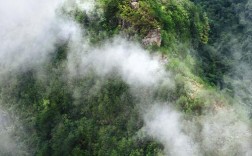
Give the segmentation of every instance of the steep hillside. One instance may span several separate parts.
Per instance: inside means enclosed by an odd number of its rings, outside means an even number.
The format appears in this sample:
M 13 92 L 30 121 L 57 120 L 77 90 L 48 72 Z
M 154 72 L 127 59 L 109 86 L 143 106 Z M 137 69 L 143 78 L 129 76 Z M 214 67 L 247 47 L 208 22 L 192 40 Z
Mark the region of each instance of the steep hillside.
M 1 30 L 0 35 L 5 37 L 1 40 L 2 45 L 0 49 L 0 127 L 0 155 L 34 155 L 45 156 L 72 155 L 76 156 L 83 155 L 116 156 L 124 155 L 135 156 L 169 155 L 174 156 L 196 156 L 251 155 L 251 122 L 249 118 L 251 96 L 250 79 L 251 31 L 251 1 L 219 0 L 210 1 L 184 0 L 119 0 L 53 1 L 47 0 L 41 5 L 31 1 L 22 0 L 18 2 L 0 2 L 0 9 L 3 13 L 0 17 L 3 22 L 0 26 Z

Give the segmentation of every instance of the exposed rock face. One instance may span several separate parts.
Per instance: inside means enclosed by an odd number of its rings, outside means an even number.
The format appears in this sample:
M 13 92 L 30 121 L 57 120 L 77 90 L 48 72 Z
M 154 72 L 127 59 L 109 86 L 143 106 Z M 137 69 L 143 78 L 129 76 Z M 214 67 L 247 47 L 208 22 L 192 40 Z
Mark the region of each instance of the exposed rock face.
M 134 8 L 136 11 L 139 7 L 139 2 L 138 2 L 135 0 L 134 0 L 131 2 L 131 6 L 133 10 Z
M 142 43 L 146 46 L 152 45 L 156 45 L 160 47 L 161 45 L 161 34 L 160 29 L 153 29 L 155 30 L 151 30 L 148 34 L 142 41 Z

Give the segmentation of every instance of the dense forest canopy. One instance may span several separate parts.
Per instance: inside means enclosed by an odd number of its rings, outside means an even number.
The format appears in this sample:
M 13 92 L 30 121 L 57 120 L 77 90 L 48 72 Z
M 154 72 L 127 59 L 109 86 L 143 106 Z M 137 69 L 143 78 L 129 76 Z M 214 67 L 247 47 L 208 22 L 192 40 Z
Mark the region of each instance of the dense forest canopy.
M 0 155 L 7 156 L 25 155 L 51 156 L 65 155 L 132 156 L 149 156 L 160 155 L 183 156 L 219 156 L 252 155 L 251 103 L 252 97 L 251 83 L 252 33 L 252 0 L 246 0 L 98 0 L 88 0 L 78 1 L 58 0 L 54 1 L 46 0 L 41 4 L 30 0 L 0 2 L 0 18 L 2 22 L 0 26 L 0 100 Z

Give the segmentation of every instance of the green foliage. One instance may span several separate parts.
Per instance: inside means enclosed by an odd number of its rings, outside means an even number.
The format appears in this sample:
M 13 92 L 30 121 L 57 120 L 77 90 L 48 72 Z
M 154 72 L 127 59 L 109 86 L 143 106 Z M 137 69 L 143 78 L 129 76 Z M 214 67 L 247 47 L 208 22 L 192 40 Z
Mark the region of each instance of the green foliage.
M 208 41 L 208 30 L 209 32 L 208 20 L 206 14 L 202 14 L 201 10 L 200 10 L 189 1 L 185 0 L 181 1 L 171 1 L 167 2 L 147 0 L 142 0 L 144 1 L 139 1 L 139 8 L 135 9 L 130 6 L 130 1 L 124 1 L 120 6 L 119 18 L 122 19 L 121 27 L 124 28 L 135 31 L 142 36 L 146 35 L 150 30 L 154 29 L 161 28 L 162 32 L 163 42 L 163 46 L 169 46 L 169 42 L 173 42 L 176 40 L 170 40 L 175 38 L 181 40 L 188 40 L 191 36 L 195 38 L 199 42 L 206 44 Z M 198 18 L 195 18 L 194 14 L 198 14 Z
M 143 36 L 148 34 L 147 33 L 152 29 L 156 29 L 159 28 L 159 24 L 155 18 L 154 19 L 154 14 L 150 4 L 146 1 L 140 1 L 139 3 L 139 7 L 138 9 L 134 9 L 130 4 L 131 1 L 129 0 L 125 0 L 119 7 L 119 17 L 121 20 L 120 27 L 123 29 L 133 29 L 133 30 L 135 34 L 137 33 Z
M 194 0 L 195 3 L 201 5 L 202 9 L 206 11 L 209 18 L 209 26 L 210 30 L 209 37 L 209 44 L 205 45 L 200 45 L 197 50 L 197 56 L 198 66 L 201 66 L 202 71 L 198 73 L 202 77 L 213 85 L 215 85 L 222 89 L 226 88 L 230 88 L 228 83 L 224 82 L 224 75 L 232 75 L 230 71 L 233 71 L 234 64 L 240 59 L 234 57 L 234 53 L 238 51 L 247 53 L 249 51 L 242 48 L 243 43 L 248 41 L 245 36 L 245 25 L 241 22 L 240 18 L 242 14 L 241 12 L 245 11 L 246 0 L 237 1 L 233 0 L 214 0 L 210 1 L 206 0 Z M 240 62 L 244 63 L 244 60 L 240 60 Z M 203 39 L 205 38 L 203 34 Z M 233 46 L 236 45 L 236 47 Z
M 17 77 L 12 77 L 2 88 L 1 95 L 3 98 L 2 100 L 10 107 L 15 107 L 16 115 L 20 116 L 20 121 L 24 124 L 29 136 L 22 136 L 22 139 L 27 141 L 28 146 L 35 151 L 30 151 L 32 155 L 68 155 L 97 155 L 101 156 L 120 155 L 145 155 L 149 153 L 154 156 L 159 146 L 153 142 L 140 138 L 136 138 L 136 133 L 142 126 L 142 120 L 139 116 L 138 111 L 135 107 L 134 97 L 129 91 L 129 86 L 116 75 L 112 75 L 104 80 L 100 80 L 92 71 L 83 78 L 69 79 L 64 76 L 64 67 L 59 63 L 47 63 L 46 69 L 44 69 L 46 73 L 43 78 L 37 76 L 38 73 L 32 70 L 24 73 L 20 73 Z M 10 97 L 4 95 L 13 95 L 9 101 Z
M 210 27 L 211 31 L 210 30 L 211 43 L 215 42 L 214 40 L 220 37 L 222 31 L 227 31 L 231 29 L 233 28 L 231 27 L 236 27 L 239 22 L 239 13 L 237 12 L 236 11 L 240 10 L 242 6 L 246 1 L 247 0 L 242 0 L 238 1 L 234 0 L 214 0 L 210 1 L 206 0 L 193 0 L 196 4 L 200 4 L 203 9 L 207 12 L 211 20 L 209 22 Z
M 169 47 L 173 43 L 179 41 L 185 42 L 186 41 L 190 41 L 193 45 L 198 46 L 198 44 L 206 44 L 208 41 L 208 36 L 209 28 L 207 15 L 201 10 L 191 2 L 187 0 L 177 1 L 173 0 L 169 1 L 164 1 L 156 0 L 158 1 L 148 0 L 139 0 L 139 8 L 133 8 L 131 5 L 131 0 L 100 0 L 100 4 L 97 6 L 95 11 L 88 16 L 84 13 L 77 11 L 75 14 L 75 19 L 81 23 L 83 23 L 88 31 L 86 32 L 90 35 L 92 43 L 97 43 L 97 41 L 100 41 L 107 37 L 110 37 L 114 35 L 119 33 L 119 30 L 123 32 L 129 37 L 136 36 L 145 37 L 151 30 L 156 29 L 161 29 L 162 34 L 162 46 Z
M 136 133 L 142 128 L 143 122 L 138 113 L 137 102 L 128 85 L 116 73 L 102 79 L 91 71 L 81 78 L 68 78 L 64 61 L 67 61 L 68 43 L 58 44 L 50 60 L 40 67 L 41 74 L 32 70 L 7 77 L 1 87 L 1 99 L 6 106 L 16 111 L 30 136 L 23 136 L 27 143 L 35 151 L 31 151 L 32 155 L 97 155 L 101 156 L 120 155 L 140 156 L 145 155 L 159 155 L 163 147 L 154 141 L 138 137 Z M 82 24 L 86 30 L 86 35 L 90 36 L 91 43 L 98 44 L 105 39 L 119 33 L 119 29 L 130 36 L 137 35 L 141 38 L 147 35 L 150 30 L 161 28 L 162 46 L 155 49 L 168 57 L 169 63 L 167 67 L 175 76 L 175 88 L 167 88 L 167 85 L 160 85 L 155 94 L 155 98 L 161 101 L 176 103 L 178 108 L 189 114 L 195 113 L 200 114 L 206 103 L 205 98 L 212 93 L 207 91 L 203 96 L 199 94 L 209 82 L 214 85 L 222 82 L 223 76 L 229 69 L 232 64 L 229 57 L 221 57 L 212 46 L 208 45 L 208 39 L 212 43 L 219 37 L 218 32 L 224 31 L 231 24 L 237 22 L 237 17 L 226 19 L 217 20 L 223 12 L 225 18 L 234 15 L 232 11 L 233 3 L 216 1 L 216 5 L 209 1 L 197 2 L 204 4 L 202 8 L 187 0 L 161 0 L 139 0 L 139 9 L 133 9 L 130 5 L 130 0 L 101 0 L 95 11 L 88 15 L 78 9 L 70 13 L 76 21 Z M 188 49 L 191 45 L 198 50 L 196 58 L 192 57 Z M 219 50 L 229 56 L 228 45 Z M 227 36 L 221 38 L 222 43 L 231 39 Z M 207 79 L 206 83 L 202 81 L 202 77 Z M 200 74 L 200 78 L 193 74 Z M 225 23 L 222 29 L 221 22 Z M 211 27 L 210 38 L 208 34 Z M 211 5 L 208 9 L 205 5 Z M 202 11 L 208 10 L 206 14 Z M 196 64 L 195 58 L 199 60 Z

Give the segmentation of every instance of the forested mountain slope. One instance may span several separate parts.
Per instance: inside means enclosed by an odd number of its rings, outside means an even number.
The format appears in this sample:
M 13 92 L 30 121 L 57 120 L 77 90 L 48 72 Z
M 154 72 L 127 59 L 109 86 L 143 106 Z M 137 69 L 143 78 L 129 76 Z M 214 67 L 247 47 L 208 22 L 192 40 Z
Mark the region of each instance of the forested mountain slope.
M 154 0 L 111 0 L 55 1 L 45 0 L 42 4 L 30 0 L 0 2 L 1 21 L 0 28 L 1 43 L 0 52 L 0 155 L 37 155 L 41 156 L 58 155 L 66 155 L 133 156 L 154 155 L 189 156 L 231 156 L 242 155 L 246 156 L 252 154 L 251 121 L 251 55 L 251 36 L 252 4 L 251 0 Z

